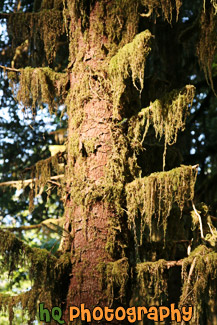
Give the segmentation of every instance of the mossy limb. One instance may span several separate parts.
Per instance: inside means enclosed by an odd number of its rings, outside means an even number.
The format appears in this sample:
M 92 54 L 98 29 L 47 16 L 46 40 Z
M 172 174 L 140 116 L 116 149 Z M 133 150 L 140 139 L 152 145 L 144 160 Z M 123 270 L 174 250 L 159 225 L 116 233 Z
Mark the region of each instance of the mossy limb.
M 144 70 L 147 57 L 151 49 L 150 46 L 150 41 L 152 36 L 149 30 L 147 30 L 135 36 L 134 40 L 130 43 L 126 44 L 123 48 L 121 48 L 115 56 L 111 60 L 109 66 L 109 72 L 113 89 L 113 96 L 114 116 L 115 114 L 115 110 L 119 107 L 120 103 L 121 97 L 125 89 L 125 80 L 130 77 L 132 78 L 132 82 L 134 87 L 141 93 L 144 85 Z
M 165 145 L 163 157 L 163 170 L 165 166 L 165 162 L 166 150 L 168 145 L 173 145 L 177 140 L 178 131 L 181 130 L 182 132 L 185 128 L 185 123 L 191 107 L 195 93 L 195 87 L 191 85 L 187 85 L 180 91 L 174 90 L 160 100 L 158 99 L 151 103 L 150 106 L 141 110 L 137 117 L 132 117 L 129 123 L 128 136 L 131 142 L 132 147 L 137 148 L 141 148 L 150 126 L 153 125 L 155 131 L 155 135 L 161 139 L 164 134 L 164 141 Z
M 140 236 L 140 244 L 142 244 L 143 235 L 142 235 L 146 225 L 149 227 L 150 235 L 152 230 L 152 219 L 153 217 L 157 218 L 159 224 L 162 223 L 165 237 L 166 233 L 167 225 L 167 219 L 174 204 L 178 205 L 181 214 L 185 203 L 188 201 L 193 199 L 194 193 L 194 187 L 196 179 L 196 173 L 191 166 L 184 166 L 165 172 L 154 173 L 147 177 L 137 179 L 126 185 L 127 205 L 129 227 L 135 232 L 136 219 L 141 221 Z M 135 238 L 137 243 L 139 241 Z

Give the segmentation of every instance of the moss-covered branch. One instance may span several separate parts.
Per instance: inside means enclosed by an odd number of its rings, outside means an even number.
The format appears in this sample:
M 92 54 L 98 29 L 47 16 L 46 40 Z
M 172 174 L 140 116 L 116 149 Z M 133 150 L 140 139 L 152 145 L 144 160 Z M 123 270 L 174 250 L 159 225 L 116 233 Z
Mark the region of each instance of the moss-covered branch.
M 60 36 L 65 32 L 62 12 L 60 10 L 52 9 L 43 9 L 38 12 L 23 12 L 11 13 L 8 17 L 7 21 L 8 27 L 8 33 L 13 36 L 12 45 L 15 49 L 19 46 L 24 42 L 28 40 L 30 44 L 34 45 L 34 49 L 39 50 L 40 42 L 42 42 L 46 57 L 49 64 L 53 59 L 57 49 L 57 41 Z
M 181 212 L 182 212 L 184 205 L 188 201 L 193 199 L 194 193 L 194 187 L 196 179 L 196 170 L 189 166 L 181 166 L 181 167 L 173 169 L 167 172 L 154 173 L 147 177 L 137 179 L 126 185 L 127 203 L 129 226 L 135 230 L 135 220 L 141 218 L 140 242 L 142 242 L 142 235 L 146 225 L 148 226 L 151 234 L 153 217 L 157 218 L 158 222 L 163 224 L 164 234 L 166 234 L 167 224 L 167 219 L 174 204 L 177 204 Z
M 118 299 L 123 302 L 126 298 L 126 292 L 127 284 L 129 277 L 129 265 L 128 260 L 127 258 L 123 258 L 114 262 L 110 262 L 106 264 L 104 263 L 99 263 L 98 268 L 102 275 L 102 287 L 106 287 L 105 288 L 107 292 L 107 296 L 109 299 L 108 304 L 112 306 L 115 295 L 115 292 L 118 288 L 119 295 Z
M 24 107 L 29 107 L 33 110 L 38 106 L 42 106 L 42 104 L 48 104 L 51 113 L 57 105 L 57 100 L 59 96 L 64 97 L 64 86 L 68 80 L 66 73 L 58 73 L 47 67 L 45 68 L 37 68 L 28 67 L 19 70 L 21 74 L 17 75 L 12 72 L 8 73 L 8 77 L 12 83 L 12 88 L 17 99 Z M 13 83 L 19 83 L 18 91 L 13 87 Z
M 131 142 L 132 147 L 136 148 L 141 147 L 147 133 L 150 125 L 154 125 L 153 126 L 155 130 L 155 135 L 161 139 L 164 134 L 165 140 L 165 146 L 163 158 L 163 169 L 165 166 L 165 158 L 167 145 L 171 145 L 175 143 L 177 139 L 178 131 L 180 130 L 184 131 L 185 127 L 186 118 L 189 113 L 193 100 L 195 93 L 195 87 L 191 85 L 187 85 L 180 91 L 178 90 L 174 90 L 161 99 L 158 99 L 151 103 L 149 107 L 142 109 L 137 117 L 132 117 L 129 123 L 128 136 Z

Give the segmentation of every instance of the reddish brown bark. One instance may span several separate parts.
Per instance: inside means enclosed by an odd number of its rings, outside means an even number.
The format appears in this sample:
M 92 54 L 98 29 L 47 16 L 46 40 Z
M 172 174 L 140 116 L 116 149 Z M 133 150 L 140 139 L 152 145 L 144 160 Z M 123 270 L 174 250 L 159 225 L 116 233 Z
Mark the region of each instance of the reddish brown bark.
M 85 207 L 87 212 L 83 213 L 83 208 L 75 205 L 72 197 L 67 201 L 67 206 L 72 208 L 74 216 L 66 215 L 66 218 L 72 218 L 72 221 L 68 220 L 66 221 L 67 228 L 71 222 L 71 233 L 74 238 L 71 247 L 73 264 L 69 289 L 67 300 L 66 312 L 67 314 L 69 306 L 79 306 L 84 303 L 86 308 L 92 309 L 97 305 L 102 307 L 106 304 L 107 298 L 101 287 L 101 274 L 98 267 L 100 262 L 107 262 L 112 260 L 105 248 L 108 236 L 108 223 L 113 213 L 103 202 L 99 202 L 93 203 L 91 207 Z M 82 124 L 76 129 L 73 124 L 73 112 L 69 119 L 68 132 L 69 146 L 70 148 L 70 140 L 76 131 L 79 136 L 79 143 L 80 155 L 84 156 L 83 162 L 85 167 L 86 191 L 91 191 L 87 184 L 93 184 L 97 185 L 104 175 L 106 166 L 111 152 L 111 133 L 109 125 L 112 115 L 111 108 L 111 104 L 97 95 L 97 81 L 89 80 L 92 84 L 92 95 L 90 100 L 85 102 L 82 108 L 84 113 Z M 81 32 L 79 39 L 78 47 L 77 51 L 84 51 L 84 48 L 89 48 L 88 52 L 83 53 L 88 59 L 84 64 L 89 68 L 99 71 L 103 64 L 103 58 L 100 49 L 105 39 L 95 43 L 90 39 L 85 41 Z M 90 138 L 97 138 L 95 153 L 86 154 L 81 151 L 86 149 L 82 147 L 83 143 Z M 82 81 L 85 71 L 74 74 L 72 69 L 70 80 L 72 89 L 78 83 Z M 69 149 L 68 166 L 74 165 L 72 173 L 69 166 L 69 178 L 76 174 L 76 171 L 80 169 L 79 161 L 74 162 Z M 90 16 L 90 22 L 89 35 L 94 34 L 95 25 L 94 11 Z

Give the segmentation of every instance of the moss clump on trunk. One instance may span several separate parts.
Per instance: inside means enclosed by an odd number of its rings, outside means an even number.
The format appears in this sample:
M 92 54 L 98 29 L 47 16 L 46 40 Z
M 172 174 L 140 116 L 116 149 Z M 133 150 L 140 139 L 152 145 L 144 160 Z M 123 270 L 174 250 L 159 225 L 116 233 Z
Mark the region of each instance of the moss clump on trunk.
M 148 226 L 150 236 L 152 231 L 152 218 L 154 217 L 158 219 L 158 224 L 162 223 L 165 237 L 166 233 L 167 225 L 167 219 L 174 204 L 178 205 L 181 214 L 185 203 L 188 201 L 193 199 L 194 193 L 194 187 L 196 179 L 196 173 L 191 166 L 184 166 L 165 172 L 154 173 L 147 177 L 137 179 L 126 185 L 127 203 L 128 217 L 129 227 L 136 233 L 136 224 L 140 219 L 140 244 L 142 244 L 143 234 L 145 227 Z M 135 238 L 137 243 L 139 241 Z

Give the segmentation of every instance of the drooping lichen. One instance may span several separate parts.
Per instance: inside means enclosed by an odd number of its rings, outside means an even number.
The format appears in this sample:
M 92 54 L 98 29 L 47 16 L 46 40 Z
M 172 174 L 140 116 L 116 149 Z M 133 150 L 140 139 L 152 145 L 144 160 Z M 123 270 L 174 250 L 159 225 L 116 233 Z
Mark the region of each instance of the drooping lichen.
M 10 276 L 17 268 L 24 266 L 29 269 L 29 277 L 32 282 L 32 287 L 30 291 L 21 294 L 15 297 L 4 296 L 0 296 L 0 310 L 8 308 L 10 324 L 12 324 L 13 316 L 14 315 L 13 308 L 21 303 L 22 307 L 28 310 L 31 321 L 34 321 L 37 311 L 37 305 L 38 301 L 42 301 L 46 303 L 47 307 L 51 308 L 60 304 L 62 300 L 62 288 L 64 281 L 66 281 L 69 271 L 71 267 L 70 262 L 70 257 L 67 253 L 63 255 L 58 259 L 49 252 L 44 249 L 32 248 L 14 236 L 11 232 L 0 230 L 0 251 L 3 258 L 0 259 L 1 269 L 7 269 Z
M 187 201 L 192 200 L 194 195 L 194 187 L 196 179 L 196 171 L 190 166 L 183 166 L 166 172 L 154 173 L 147 177 L 137 179 L 126 185 L 127 205 L 129 226 L 135 231 L 136 227 L 136 220 L 140 220 L 141 227 L 140 230 L 140 244 L 142 244 L 142 235 L 146 225 L 149 227 L 150 235 L 152 230 L 152 219 L 153 217 L 157 218 L 158 222 L 163 224 L 164 235 L 165 237 L 167 226 L 167 219 L 174 204 L 177 204 L 181 212 L 182 212 L 184 205 Z M 137 238 L 135 242 L 138 242 Z
M 34 112 L 36 107 L 37 106 L 42 106 L 42 104 L 48 104 L 50 112 L 54 112 L 53 111 L 57 105 L 57 101 L 60 100 L 60 96 L 64 97 L 64 86 L 66 82 L 66 73 L 55 73 L 52 69 L 48 68 L 35 68 L 27 67 L 24 69 L 20 69 L 20 73 L 18 80 L 14 78 L 14 75 L 7 75 L 12 78 L 11 81 L 14 82 L 19 82 L 18 91 L 14 87 L 14 93 L 18 101 L 25 107 L 30 107 Z
M 200 324 L 200 320 L 203 316 L 201 315 L 205 314 L 208 322 L 209 318 L 212 324 L 212 319 L 210 319 L 215 312 L 215 306 L 217 295 L 216 287 L 217 283 L 217 253 L 203 245 L 201 245 L 194 250 L 190 255 L 190 256 L 184 259 L 182 265 L 182 277 L 183 283 L 182 294 L 180 300 L 180 306 L 187 305 L 192 305 L 194 309 L 194 313 L 192 318 L 190 324 Z
M 142 0 L 141 2 L 143 6 L 147 7 L 148 8 L 148 12 L 143 16 L 149 17 L 154 10 L 158 17 L 159 15 L 159 9 L 161 9 L 166 20 L 170 23 L 172 22 L 173 11 L 174 7 L 174 3 L 170 0 Z M 175 1 L 176 11 L 176 19 L 178 20 L 179 11 L 182 4 L 181 0 L 177 0 Z
M 8 21 L 8 29 L 9 35 L 13 35 L 12 47 L 16 49 L 21 44 L 25 41 L 28 40 L 31 50 L 44 51 L 47 59 L 48 63 L 51 63 L 56 54 L 57 46 L 57 42 L 60 36 L 65 33 L 63 20 L 61 11 L 54 9 L 48 10 L 42 10 L 38 12 L 34 13 L 30 13 L 26 12 L 22 13 L 14 13 L 10 14 Z M 41 48 L 41 42 L 44 45 Z
M 200 35 L 198 44 L 197 49 L 197 53 L 199 61 L 201 67 L 204 71 L 207 81 L 211 86 L 214 91 L 214 87 L 212 77 L 212 66 L 217 46 L 217 39 L 216 35 L 217 25 L 217 19 L 216 12 L 217 6 L 215 1 L 212 0 L 213 6 L 208 2 L 204 2 L 204 9 L 201 14 L 200 25 Z
M 36 196 L 41 194 L 51 177 L 53 173 L 57 174 L 58 175 L 63 172 L 64 166 L 62 162 L 63 153 L 60 152 L 55 155 L 48 158 L 47 159 L 38 161 L 32 169 L 32 182 L 30 188 L 31 186 L 29 197 L 29 207 L 30 213 L 34 208 L 34 199 Z
M 165 303 L 167 295 L 167 278 L 165 275 L 165 269 L 167 269 L 167 262 L 161 259 L 155 262 L 149 262 L 139 263 L 136 265 L 137 281 L 140 299 L 142 297 L 143 302 L 148 305 L 156 304 L 156 300 L 161 306 Z
M 150 51 L 150 41 L 152 36 L 149 30 L 147 30 L 135 36 L 132 42 L 127 44 L 122 48 L 118 52 L 115 56 L 111 59 L 109 67 L 109 72 L 113 89 L 113 97 L 114 113 L 120 104 L 120 100 L 123 93 L 126 87 L 125 82 L 128 77 L 132 78 L 132 82 L 134 87 L 141 93 L 144 83 L 144 70 L 147 57 Z
M 106 291 L 106 295 L 108 298 L 108 305 L 110 306 L 112 305 L 114 301 L 114 297 L 122 302 L 126 297 L 126 290 L 127 284 L 129 277 L 129 265 L 128 260 L 127 258 L 123 258 L 113 262 L 108 262 L 107 264 L 103 263 L 99 263 L 98 268 L 100 272 L 102 277 L 101 282 L 102 280 L 102 287 L 105 287 Z M 118 290 L 119 295 L 117 298 L 117 294 L 114 293 Z
M 213 6 L 215 10 L 215 15 L 217 12 L 217 1 L 215 0 L 210 0 L 210 2 Z M 203 1 L 204 13 L 206 10 L 206 0 Z
M 165 161 L 166 151 L 167 145 L 171 145 L 175 143 L 177 139 L 178 131 L 180 130 L 184 131 L 186 118 L 189 113 L 190 108 L 192 104 L 195 92 L 195 87 L 191 85 L 187 85 L 180 91 L 174 90 L 160 100 L 158 99 L 151 103 L 149 107 L 142 109 L 137 118 L 133 116 L 130 122 L 128 131 L 128 135 L 130 139 L 132 147 L 141 147 L 147 133 L 150 125 L 152 124 L 155 130 L 155 135 L 161 139 L 164 134 L 165 139 L 164 141 L 165 145 L 163 157 L 163 170 L 165 166 Z

